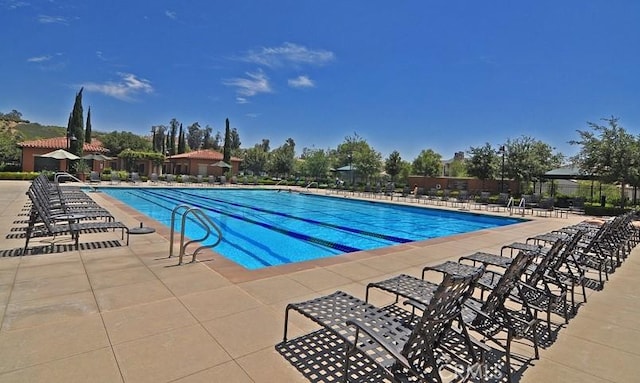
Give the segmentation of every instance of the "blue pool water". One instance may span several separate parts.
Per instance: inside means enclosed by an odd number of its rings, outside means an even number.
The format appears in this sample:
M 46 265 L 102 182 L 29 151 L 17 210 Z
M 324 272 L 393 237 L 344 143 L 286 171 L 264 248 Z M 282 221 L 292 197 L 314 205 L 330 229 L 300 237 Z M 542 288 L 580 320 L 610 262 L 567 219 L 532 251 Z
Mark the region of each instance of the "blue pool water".
M 223 240 L 214 250 L 250 270 L 332 256 L 343 253 L 371 249 L 517 223 L 522 221 L 515 219 L 398 205 L 269 190 L 242 189 L 144 188 L 104 188 L 104 192 L 165 225 L 170 226 L 171 212 L 175 206 L 185 203 L 203 210 L 220 228 L 223 234 Z M 201 238 L 205 231 L 194 223 L 188 224 L 186 233 L 189 238 Z M 179 220 L 175 226 L 178 231 Z

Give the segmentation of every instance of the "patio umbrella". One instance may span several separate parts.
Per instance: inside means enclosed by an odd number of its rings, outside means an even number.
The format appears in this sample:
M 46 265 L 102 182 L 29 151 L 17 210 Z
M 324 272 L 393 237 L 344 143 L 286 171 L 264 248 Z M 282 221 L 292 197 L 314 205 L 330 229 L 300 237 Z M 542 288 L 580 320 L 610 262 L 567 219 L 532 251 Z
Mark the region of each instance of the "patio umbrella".
M 70 160 L 77 160 L 81 158 L 63 149 L 59 149 L 39 156 L 41 157 L 58 159 L 59 160 L 65 159 Z
M 103 161 L 112 160 L 112 158 L 98 153 L 90 153 L 92 154 L 88 154 L 82 157 L 82 159 L 87 160 Z
M 214 166 L 224 168 L 231 168 L 232 166 L 223 161 L 219 161 L 209 166 Z

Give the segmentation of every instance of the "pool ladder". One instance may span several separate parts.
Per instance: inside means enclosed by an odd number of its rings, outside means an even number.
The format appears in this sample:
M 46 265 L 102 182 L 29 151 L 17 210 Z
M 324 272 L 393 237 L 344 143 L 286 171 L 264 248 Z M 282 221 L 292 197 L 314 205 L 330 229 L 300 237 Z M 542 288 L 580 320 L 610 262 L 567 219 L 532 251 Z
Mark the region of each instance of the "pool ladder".
M 204 245 L 197 248 L 193 254 L 192 263 L 196 261 L 197 254 L 202 250 L 208 248 L 212 248 L 218 245 L 222 239 L 222 233 L 218 226 L 200 209 L 186 204 L 177 205 L 172 211 L 171 220 L 171 225 L 169 251 L 169 258 L 173 257 L 174 248 L 175 220 L 180 211 L 184 210 L 181 214 L 180 239 L 180 249 L 178 266 L 182 264 L 186 249 L 192 243 L 205 241 L 207 239 L 211 236 L 213 229 L 217 235 L 217 241 L 210 245 Z M 199 239 L 188 240 L 185 244 L 185 236 L 186 220 L 189 215 L 194 217 L 199 225 L 206 230 L 206 235 Z

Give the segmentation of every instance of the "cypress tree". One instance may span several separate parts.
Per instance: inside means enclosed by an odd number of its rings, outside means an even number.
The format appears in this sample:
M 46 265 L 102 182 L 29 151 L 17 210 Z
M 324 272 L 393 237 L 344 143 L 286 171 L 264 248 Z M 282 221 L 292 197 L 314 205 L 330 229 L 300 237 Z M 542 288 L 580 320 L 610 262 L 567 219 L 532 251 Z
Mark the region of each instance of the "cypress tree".
M 74 105 L 70 117 L 67 129 L 68 134 L 68 138 L 75 137 L 75 140 L 70 140 L 69 151 L 78 156 L 82 156 L 82 153 L 84 141 L 84 123 L 82 101 L 82 95 L 83 89 L 82 87 L 76 95 Z
M 182 123 L 180 125 L 178 139 L 178 154 L 181 154 L 186 152 L 186 145 L 185 136 Z
M 91 119 L 90 107 L 89 106 L 88 110 L 86 126 L 85 133 L 85 142 L 90 144 L 91 142 L 91 136 L 92 132 Z
M 230 163 L 231 153 L 231 146 L 230 127 L 229 120 L 227 117 L 226 121 L 225 136 L 224 140 L 223 155 L 223 161 L 228 164 L 232 164 Z

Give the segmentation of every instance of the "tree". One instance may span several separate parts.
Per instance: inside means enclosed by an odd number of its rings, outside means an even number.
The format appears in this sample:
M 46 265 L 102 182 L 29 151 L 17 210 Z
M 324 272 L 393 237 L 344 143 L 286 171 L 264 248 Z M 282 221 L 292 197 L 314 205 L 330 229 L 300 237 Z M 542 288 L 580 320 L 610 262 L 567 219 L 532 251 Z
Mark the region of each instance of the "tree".
M 167 149 L 166 144 L 166 136 L 167 127 L 163 125 L 156 125 L 151 128 L 153 134 L 152 143 L 152 150 L 160 153 L 165 154 Z
M 394 150 L 385 161 L 385 172 L 390 176 L 392 181 L 395 182 L 397 176 L 401 170 L 402 160 L 399 152 Z
M 187 141 L 188 145 L 191 150 L 197 150 L 201 148 L 204 148 L 204 144 L 203 140 L 206 134 L 206 130 L 200 128 L 199 122 L 195 122 L 189 126 L 188 125 L 187 132 Z
M 213 138 L 211 137 L 212 129 L 208 124 L 202 131 L 203 131 L 202 146 L 203 149 L 210 149 L 214 148 Z
M 343 167 L 348 165 L 352 167 L 352 178 L 351 182 L 355 182 L 355 176 L 356 172 L 362 180 L 369 181 L 372 176 L 379 174 L 381 165 L 382 157 L 380 153 L 372 149 L 366 141 L 355 132 L 354 135 L 345 137 L 344 142 L 338 145 L 337 149 L 328 155 L 332 157 L 333 167 L 338 168 Z
M 315 180 L 325 179 L 330 167 L 330 160 L 325 151 L 321 149 L 309 149 L 305 148 L 303 151 L 304 165 L 304 170 L 305 174 L 311 176 Z
M 0 165 L 3 165 L 7 163 L 15 163 L 19 162 L 21 153 L 17 145 L 18 143 L 18 137 L 12 133 L 7 131 L 0 131 Z
M 414 172 L 419 175 L 430 177 L 438 176 L 441 172 L 442 162 L 442 156 L 431 149 L 426 150 L 422 150 L 420 154 L 414 160 L 412 164 Z
M 354 153 L 354 164 L 357 171 L 365 181 L 370 182 L 372 177 L 379 177 L 382 160 L 382 155 L 373 149 L 367 144 L 358 151 Z
M 181 154 L 186 152 L 186 142 L 185 135 L 182 124 L 181 123 L 179 128 L 178 143 L 178 154 Z
M 213 140 L 213 144 L 212 149 L 217 150 L 215 151 L 220 151 L 222 148 L 220 144 L 222 141 L 222 136 L 220 132 L 218 130 L 215 135 Z
M 288 138 L 284 144 L 280 147 L 273 150 L 270 155 L 270 164 L 269 169 L 275 174 L 279 176 L 285 176 L 291 174 L 294 165 L 295 149 L 295 143 L 292 138 Z
M 119 155 L 123 150 L 128 149 L 135 151 L 140 151 L 147 152 L 152 150 L 152 144 L 146 139 L 133 133 L 124 131 L 120 132 L 114 131 L 101 136 L 102 145 L 109 150 L 109 154 L 113 156 Z
M 22 113 L 14 109 L 10 112 L 5 114 L 1 113 L 0 114 L 0 119 L 9 121 L 22 122 Z
M 493 179 L 496 172 L 497 161 L 498 161 L 496 152 L 489 143 L 485 143 L 485 145 L 481 147 L 471 147 L 468 152 L 469 156 L 466 165 L 466 171 L 468 175 L 478 178 L 482 181 L 482 186 L 484 189 L 484 181 L 488 179 Z
M 449 171 L 449 175 L 452 177 L 465 177 L 469 174 L 467 174 L 466 165 L 466 160 L 462 159 L 459 159 L 455 158 L 450 165 Z
M 244 159 L 242 163 L 243 169 L 250 171 L 253 174 L 259 174 L 265 171 L 268 162 L 269 154 L 262 149 L 258 143 L 252 148 L 247 149 L 244 154 Z
M 236 129 L 237 128 L 233 128 L 230 133 L 230 147 L 232 150 L 236 150 L 240 148 L 241 144 L 239 134 Z
M 586 122 L 592 131 L 577 131 L 580 136 L 579 140 L 569 142 L 573 144 L 583 146 L 574 160 L 585 174 L 598 176 L 605 182 L 621 182 L 621 204 L 624 205 L 625 199 L 624 185 L 629 182 L 637 182 L 640 162 L 638 157 L 640 144 L 637 138 L 628 133 L 618 122 L 619 118 L 613 117 L 602 119 L 607 125 L 600 125 L 596 123 Z
M 88 111 L 86 124 L 85 135 L 85 142 L 90 144 L 91 142 L 92 131 L 91 120 L 91 110 L 89 106 Z
M 523 182 L 528 186 L 530 182 L 535 180 L 546 172 L 561 165 L 563 158 L 562 154 L 553 154 L 554 148 L 547 144 L 528 136 L 523 136 L 514 140 L 508 139 L 505 145 L 506 154 L 505 157 L 505 172 L 508 177 Z
M 176 145 L 176 143 L 177 131 L 180 124 L 177 119 L 173 118 L 170 122 L 169 126 L 170 132 L 170 134 L 168 138 L 168 143 L 167 147 L 171 156 L 177 154 Z
M 225 122 L 225 135 L 224 139 L 223 156 L 223 161 L 228 164 L 230 164 L 231 154 L 231 143 L 230 128 L 229 119 L 227 118 Z
M 69 151 L 78 156 L 82 156 L 82 153 L 84 141 L 84 123 L 82 101 L 82 95 L 83 89 L 82 87 L 76 95 L 74 105 L 68 121 L 67 132 L 67 137 L 75 137 L 75 140 L 69 140 Z

